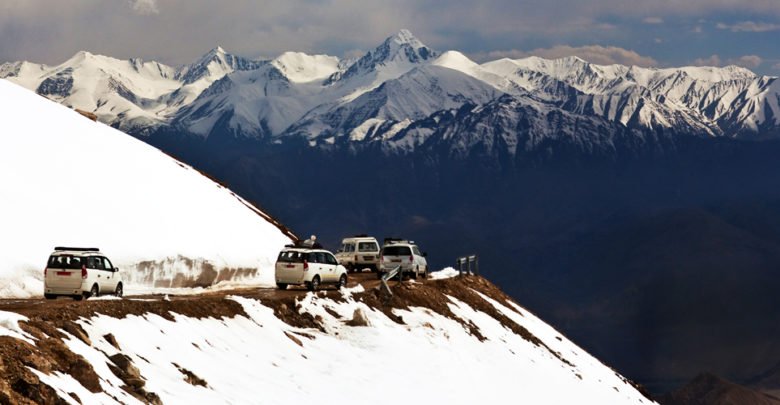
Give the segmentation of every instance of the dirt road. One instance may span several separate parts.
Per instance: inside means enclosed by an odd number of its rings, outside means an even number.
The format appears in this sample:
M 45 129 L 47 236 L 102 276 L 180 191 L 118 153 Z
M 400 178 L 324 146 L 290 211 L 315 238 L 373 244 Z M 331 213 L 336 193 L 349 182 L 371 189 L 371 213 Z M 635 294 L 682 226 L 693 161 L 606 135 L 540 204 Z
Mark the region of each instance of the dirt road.
M 52 312 L 59 308 L 67 309 L 99 307 L 110 301 L 89 299 L 82 301 L 75 301 L 68 297 L 60 297 L 54 300 L 47 300 L 43 298 L 23 299 L 0 299 L 0 311 L 7 311 L 19 313 L 29 317 L 45 312 Z M 245 288 L 204 292 L 200 294 L 184 294 L 180 295 L 168 294 L 168 299 L 172 301 L 195 301 L 210 297 L 221 298 L 231 295 L 239 295 L 259 299 L 263 301 L 288 301 L 305 294 L 309 291 L 303 286 L 289 286 L 287 290 L 280 290 L 276 288 Z M 350 273 L 347 286 L 349 288 L 362 285 L 366 291 L 378 287 L 380 283 L 375 273 L 365 272 L 363 273 Z M 150 295 L 134 295 L 124 297 L 124 301 L 151 302 L 163 300 L 165 295 L 161 294 L 154 294 Z M 328 295 L 338 293 L 334 287 L 329 285 L 323 285 L 319 291 Z M 397 280 L 389 281 L 391 286 L 397 284 Z M 416 281 L 421 283 L 425 281 L 421 279 Z

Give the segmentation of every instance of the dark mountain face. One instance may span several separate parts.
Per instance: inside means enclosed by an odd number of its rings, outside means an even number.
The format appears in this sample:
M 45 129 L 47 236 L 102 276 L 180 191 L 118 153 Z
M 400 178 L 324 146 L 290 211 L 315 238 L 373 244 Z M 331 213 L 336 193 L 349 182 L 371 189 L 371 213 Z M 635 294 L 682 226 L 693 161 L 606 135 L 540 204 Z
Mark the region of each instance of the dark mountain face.
M 513 154 L 484 148 L 453 155 L 451 146 L 433 140 L 409 154 L 387 154 L 378 143 L 359 149 L 310 147 L 302 140 L 278 145 L 238 139 L 230 133 L 213 133 L 203 142 L 180 134 L 159 132 L 146 140 L 224 181 L 230 188 L 255 201 L 301 235 L 316 234 L 329 248 L 335 248 L 343 236 L 365 232 L 379 237 L 402 236 L 415 239 L 428 254 L 433 269 L 454 264 L 455 257 L 477 252 L 483 274 L 618 370 L 658 392 L 667 391 L 704 368 L 740 381 L 768 369 L 780 356 L 780 293 L 780 172 L 776 157 L 780 152 L 780 142 L 748 142 L 680 135 L 648 137 L 615 136 L 608 149 L 589 149 L 577 141 L 547 140 L 533 148 Z
M 780 404 L 780 398 L 775 397 L 728 381 L 709 373 L 702 373 L 683 387 L 660 398 L 659 402 L 663 405 L 740 405 L 744 404 L 757 405 L 775 405 Z

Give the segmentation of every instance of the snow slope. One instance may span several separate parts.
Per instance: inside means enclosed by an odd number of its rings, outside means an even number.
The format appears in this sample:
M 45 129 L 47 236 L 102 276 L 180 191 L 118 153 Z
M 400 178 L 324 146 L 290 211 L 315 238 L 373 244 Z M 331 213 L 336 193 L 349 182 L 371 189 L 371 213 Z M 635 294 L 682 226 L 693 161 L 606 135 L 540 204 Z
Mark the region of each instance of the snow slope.
M 42 294 L 42 271 L 47 258 L 54 246 L 95 246 L 101 248 L 121 269 L 125 278 L 136 284 L 174 287 L 176 278 L 200 278 L 207 285 L 220 277 L 204 276 L 228 268 L 234 269 L 249 282 L 272 284 L 272 266 L 279 249 L 291 240 L 267 216 L 223 187 L 156 149 L 105 125 L 93 122 L 73 111 L 5 80 L 0 81 L 0 208 L 0 296 L 29 296 Z
M 39 379 L 56 390 L 60 397 L 73 404 L 70 391 L 87 403 L 139 402 L 120 387 L 124 384 L 109 368 L 108 356 L 125 355 L 145 378 L 144 390 L 157 394 L 163 403 L 257 403 L 394 404 L 404 401 L 412 403 L 485 404 L 518 403 L 541 404 L 652 404 L 619 375 L 523 308 L 511 302 L 501 302 L 477 291 L 480 308 L 490 308 L 506 319 L 502 320 L 451 295 L 443 297 L 453 318 L 420 306 L 391 310 L 401 323 L 361 301 L 359 286 L 356 291 L 342 290 L 344 299 L 330 299 L 310 292 L 297 303 L 299 313 L 317 318 L 321 328 L 291 326 L 277 317 L 273 309 L 257 300 L 241 297 L 228 297 L 241 305 L 244 314 L 232 317 L 198 319 L 174 313 L 167 319 L 155 314 L 131 315 L 121 318 L 99 315 L 78 322 L 91 344 L 61 329 L 68 348 L 88 360 L 99 377 L 102 392 L 91 393 L 70 375 L 57 372 L 48 374 L 32 369 Z M 357 310 L 364 314 L 368 326 L 350 326 L 347 322 Z M 535 342 L 512 331 L 507 324 L 519 325 L 540 341 Z M 105 338 L 110 332 L 115 344 Z

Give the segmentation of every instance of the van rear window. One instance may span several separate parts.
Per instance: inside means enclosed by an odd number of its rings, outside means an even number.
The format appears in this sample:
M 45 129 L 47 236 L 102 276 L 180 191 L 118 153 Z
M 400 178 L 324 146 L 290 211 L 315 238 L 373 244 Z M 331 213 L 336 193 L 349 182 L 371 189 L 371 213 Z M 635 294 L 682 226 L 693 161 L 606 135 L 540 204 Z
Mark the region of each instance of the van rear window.
M 379 250 L 377 244 L 373 242 L 360 242 L 358 245 L 358 251 L 361 252 L 375 252 Z
M 411 256 L 411 249 L 407 246 L 387 246 L 383 248 L 382 254 L 385 256 Z
M 307 254 L 302 252 L 290 251 L 282 251 L 279 255 L 277 260 L 278 262 L 297 263 L 302 263 L 306 258 Z
M 47 267 L 51 268 L 72 269 L 80 269 L 86 262 L 82 258 L 70 255 L 52 255 L 49 259 Z

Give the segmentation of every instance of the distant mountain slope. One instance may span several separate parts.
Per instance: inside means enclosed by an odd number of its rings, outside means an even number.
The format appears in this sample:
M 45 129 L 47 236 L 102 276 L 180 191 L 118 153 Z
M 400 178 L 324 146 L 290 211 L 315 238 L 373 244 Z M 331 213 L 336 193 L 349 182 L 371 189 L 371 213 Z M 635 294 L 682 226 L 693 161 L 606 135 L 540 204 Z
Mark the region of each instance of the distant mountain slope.
M 708 373 L 702 373 L 685 386 L 659 399 L 662 405 L 748 405 L 780 405 L 780 399 L 725 380 Z
M 32 92 L 5 80 L 0 81 L 0 170 L 3 174 L 0 189 L 2 231 L 0 237 L 1 287 L 1 296 L 42 295 L 42 267 L 54 246 L 97 246 L 107 253 L 131 283 L 157 287 L 207 285 L 232 276 L 256 283 L 273 284 L 272 267 L 279 249 L 292 238 L 268 216 L 224 187 L 208 179 L 190 167 L 129 136 L 102 124 L 93 122 L 73 111 L 36 95 Z

